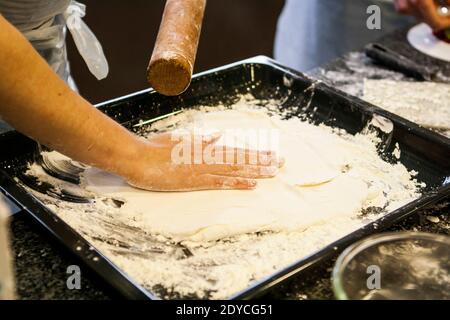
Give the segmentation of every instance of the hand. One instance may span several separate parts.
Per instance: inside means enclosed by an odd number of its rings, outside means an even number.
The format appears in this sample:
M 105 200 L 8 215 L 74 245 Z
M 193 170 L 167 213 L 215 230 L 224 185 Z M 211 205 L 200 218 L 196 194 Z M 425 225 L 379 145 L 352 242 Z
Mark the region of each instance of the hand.
M 191 141 L 200 141 L 201 153 L 196 150 L 192 142 L 189 155 L 192 161 L 185 163 L 181 163 L 173 157 L 179 155 L 176 148 L 180 146 L 180 141 L 174 140 L 171 133 L 153 135 L 147 141 L 142 141 L 135 160 L 129 174 L 124 175 L 130 185 L 139 188 L 154 191 L 190 191 L 214 189 L 253 189 L 256 185 L 255 179 L 275 177 L 281 164 L 274 152 L 268 151 L 259 151 L 238 149 L 224 150 L 214 145 L 221 136 L 191 136 Z M 232 155 L 232 162 L 228 161 L 210 162 L 207 158 L 207 150 L 211 150 L 210 155 L 215 159 L 230 159 L 225 157 Z M 244 156 L 245 162 L 239 161 L 236 155 L 239 151 Z M 193 161 L 196 157 L 200 156 L 200 161 Z M 256 159 L 256 163 L 251 160 Z
M 426 23 L 435 31 L 439 31 L 450 27 L 450 17 L 443 17 L 438 14 L 438 9 L 439 5 L 433 0 L 395 0 L 395 5 L 397 11 L 403 14 L 415 16 L 418 20 Z M 450 0 L 446 0 L 445 2 L 450 6 Z

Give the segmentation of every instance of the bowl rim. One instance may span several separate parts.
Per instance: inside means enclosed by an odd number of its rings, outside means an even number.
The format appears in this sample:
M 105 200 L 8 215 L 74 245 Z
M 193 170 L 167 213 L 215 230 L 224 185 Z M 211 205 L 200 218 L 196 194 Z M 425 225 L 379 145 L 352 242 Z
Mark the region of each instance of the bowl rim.
M 363 251 L 369 248 L 382 243 L 403 240 L 425 240 L 442 243 L 446 245 L 450 246 L 450 237 L 442 234 L 437 234 L 421 232 L 414 232 L 387 232 L 374 235 L 363 239 L 347 247 L 339 256 L 333 268 L 331 277 L 332 287 L 336 299 L 341 300 L 352 300 L 348 297 L 344 287 L 343 282 L 341 277 L 345 268 L 354 257 Z

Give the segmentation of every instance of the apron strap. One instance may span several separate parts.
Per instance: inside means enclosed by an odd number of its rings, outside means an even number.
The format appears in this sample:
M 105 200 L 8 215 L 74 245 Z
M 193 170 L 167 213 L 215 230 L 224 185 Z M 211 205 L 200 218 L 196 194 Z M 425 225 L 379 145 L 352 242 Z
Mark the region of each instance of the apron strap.
M 71 1 L 70 5 L 67 8 L 63 15 L 66 25 L 74 40 L 76 47 L 86 63 L 91 73 L 99 80 L 104 79 L 108 75 L 109 69 L 108 63 L 100 43 L 94 34 L 81 18 L 85 16 L 86 10 L 86 6 L 75 1 Z

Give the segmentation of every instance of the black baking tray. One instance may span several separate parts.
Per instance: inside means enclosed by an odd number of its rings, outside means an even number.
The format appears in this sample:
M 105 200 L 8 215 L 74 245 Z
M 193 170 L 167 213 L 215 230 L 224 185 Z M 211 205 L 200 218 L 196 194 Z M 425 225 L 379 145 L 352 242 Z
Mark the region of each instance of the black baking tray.
M 183 108 L 189 108 L 201 105 L 233 104 L 239 95 L 250 93 L 258 99 L 280 99 L 280 108 L 289 108 L 292 114 L 307 118 L 316 123 L 322 123 L 343 129 L 353 134 L 367 128 L 374 115 L 382 116 L 392 121 L 394 129 L 388 134 L 379 131 L 383 142 L 379 153 L 388 160 L 397 143 L 401 149 L 401 161 L 407 168 L 418 172 L 417 179 L 426 183 L 421 198 L 346 236 L 338 241 L 307 257 L 303 257 L 290 266 L 264 279 L 254 282 L 252 286 L 230 298 L 235 299 L 250 299 L 261 295 L 294 276 L 302 276 L 311 268 L 321 264 L 341 251 L 350 244 L 366 236 L 376 233 L 413 214 L 420 209 L 450 196 L 450 140 L 397 116 L 319 82 L 315 81 L 264 56 L 259 56 L 195 75 L 189 90 L 179 97 L 164 97 L 150 89 L 99 104 L 99 109 L 131 130 L 140 121 L 150 119 L 170 113 Z M 131 279 L 74 230 L 36 198 L 21 187 L 16 176 L 25 170 L 28 163 L 33 160 L 37 150 L 37 144 L 28 138 L 13 131 L 0 135 L 0 190 L 10 199 L 40 223 L 68 249 L 109 284 L 127 298 L 134 299 L 157 299 L 156 295 L 146 290 Z

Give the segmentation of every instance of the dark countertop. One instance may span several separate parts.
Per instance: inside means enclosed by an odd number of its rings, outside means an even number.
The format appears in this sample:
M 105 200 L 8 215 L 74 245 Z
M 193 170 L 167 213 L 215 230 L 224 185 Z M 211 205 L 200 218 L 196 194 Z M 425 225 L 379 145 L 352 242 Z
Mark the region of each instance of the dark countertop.
M 76 259 L 62 247 L 36 223 L 22 212 L 12 218 L 12 244 L 15 256 L 16 276 L 18 294 L 21 299 L 106 299 L 119 298 L 116 293 L 95 275 L 86 268 L 81 268 L 81 290 L 69 290 L 66 285 L 68 275 L 66 271 L 68 266 L 77 264 Z M 365 77 L 374 78 L 381 78 L 402 79 L 403 76 L 374 65 L 360 53 L 353 53 L 331 63 L 323 68 L 311 71 L 311 75 L 349 92 L 360 94 L 362 86 L 362 81 Z M 330 279 L 331 271 L 334 262 L 330 261 L 327 265 L 315 270 L 305 279 L 294 279 L 275 292 L 268 294 L 268 298 L 291 299 L 333 299 Z M 422 211 L 390 229 L 392 231 L 416 231 L 436 233 L 450 235 L 450 198 L 442 203 Z M 429 65 L 440 65 L 445 75 L 450 75 L 450 64 L 438 61 L 427 57 L 415 51 L 406 43 L 404 31 L 400 31 L 380 40 L 383 44 L 402 53 L 419 62 Z

